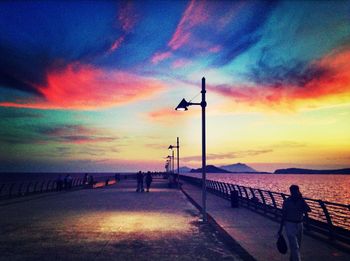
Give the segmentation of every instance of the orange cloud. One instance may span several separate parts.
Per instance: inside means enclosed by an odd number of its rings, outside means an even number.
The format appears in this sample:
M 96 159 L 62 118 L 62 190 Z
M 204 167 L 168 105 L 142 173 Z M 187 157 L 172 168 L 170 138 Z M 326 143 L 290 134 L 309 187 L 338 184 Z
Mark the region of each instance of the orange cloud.
M 178 123 L 177 121 L 186 117 L 194 115 L 200 115 L 198 111 L 194 110 L 189 110 L 185 112 L 176 111 L 174 106 L 174 108 L 165 107 L 154 111 L 149 113 L 147 118 L 155 122 L 166 123 L 168 124 L 174 122 L 174 123 Z
M 112 70 L 105 70 L 96 68 L 92 66 L 79 64 L 70 64 L 64 69 L 57 71 L 52 71 L 47 74 L 47 84 L 44 86 L 37 86 L 38 91 L 42 93 L 44 99 L 39 100 L 37 99 L 29 101 L 27 100 L 20 100 L 13 102 L 1 102 L 0 106 L 7 107 L 36 108 L 34 109 L 63 109 L 86 110 L 114 107 L 120 105 L 125 104 L 150 97 L 165 88 L 163 83 L 155 79 L 143 77 L 122 71 Z
M 303 85 L 293 84 L 282 84 L 278 86 L 266 84 L 258 85 L 228 86 L 223 86 L 211 87 L 210 89 L 224 96 L 234 100 L 237 104 L 247 105 L 251 107 L 276 110 L 283 109 L 290 110 L 312 108 L 340 104 L 350 102 L 350 50 L 342 49 L 337 50 L 322 58 L 314 62 L 310 65 L 316 68 L 320 68 L 328 73 L 318 75 L 308 80 Z

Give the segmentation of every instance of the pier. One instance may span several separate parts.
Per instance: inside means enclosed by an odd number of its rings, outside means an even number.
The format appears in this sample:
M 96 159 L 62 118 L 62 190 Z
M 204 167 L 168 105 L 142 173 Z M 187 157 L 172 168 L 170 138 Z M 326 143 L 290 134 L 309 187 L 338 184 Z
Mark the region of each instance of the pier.
M 148 260 L 283 260 L 289 260 L 288 255 L 278 254 L 275 244 L 279 224 L 274 220 L 246 207 L 231 208 L 230 201 L 213 193 L 207 194 L 208 225 L 198 222 L 200 215 L 201 189 L 187 181 L 182 180 L 182 189 L 168 188 L 167 180 L 160 177 L 154 177 L 150 193 L 136 193 L 136 180 L 120 176 L 120 181 L 115 182 L 108 178 L 109 182 L 97 181 L 98 186 L 84 187 L 78 180 L 72 190 L 56 192 L 54 186 L 51 190 L 40 193 L 31 192 L 27 195 L 6 197 L 0 201 L 0 247 L 1 253 L 0 260 Z M 301 252 L 303 260 L 350 260 L 350 253 L 323 240 L 305 234 Z

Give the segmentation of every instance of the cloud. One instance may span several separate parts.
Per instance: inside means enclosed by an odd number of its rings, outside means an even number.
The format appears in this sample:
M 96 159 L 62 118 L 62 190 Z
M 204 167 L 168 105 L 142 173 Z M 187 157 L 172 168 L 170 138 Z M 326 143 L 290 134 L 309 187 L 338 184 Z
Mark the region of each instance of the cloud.
M 11 119 L 28 118 L 41 118 L 43 117 L 41 114 L 29 112 L 14 110 L 7 110 L 5 111 L 0 111 L 0 118 L 3 119 Z
M 306 147 L 307 145 L 307 144 L 303 142 L 291 141 L 281 141 L 281 142 L 274 144 L 270 147 L 275 148 L 284 148 L 282 149 L 289 148 L 297 148 Z
M 153 55 L 151 59 L 151 62 L 154 64 L 156 64 L 166 59 L 167 59 L 172 56 L 172 53 L 169 51 L 165 51 L 167 52 L 158 52 Z
M 84 126 L 80 125 L 59 125 L 61 126 L 50 127 L 38 128 L 37 131 L 40 135 L 46 136 L 46 139 L 52 142 L 53 141 L 63 143 L 79 144 L 90 143 L 112 142 L 118 139 L 118 137 L 112 136 L 107 136 L 103 134 L 100 130 L 92 128 L 88 128 Z
M 234 152 L 223 153 L 215 154 L 207 154 L 206 158 L 208 159 L 206 160 L 218 160 L 229 159 L 242 158 L 246 157 L 255 156 L 272 152 L 274 151 L 271 149 L 263 149 L 261 150 L 250 150 Z M 199 156 L 194 156 L 182 157 L 181 160 L 187 162 L 198 162 L 202 160 L 202 155 L 197 155 Z
M 110 48 L 108 52 L 110 53 L 114 51 L 120 47 L 129 33 L 131 33 L 138 19 L 137 15 L 135 12 L 132 2 L 127 2 L 119 9 L 118 16 L 118 27 L 120 27 L 122 31 L 122 35 L 117 38 L 113 43 Z
M 155 122 L 167 124 L 178 124 L 180 120 L 185 118 L 183 117 L 189 117 L 195 115 L 200 115 L 194 110 L 189 110 L 185 112 L 179 111 L 174 110 L 176 106 L 175 105 L 174 108 L 168 107 L 158 109 L 147 114 L 147 118 L 153 122 Z
M 177 69 L 177 68 L 181 68 L 189 65 L 193 62 L 187 59 L 178 59 L 176 60 L 172 63 L 172 68 Z
M 15 145 L 28 144 L 32 144 L 43 145 L 51 143 L 70 144 L 94 144 L 95 146 L 99 143 L 108 143 L 117 141 L 121 138 L 105 130 L 96 128 L 88 127 L 81 125 L 66 125 L 61 125 L 39 127 L 27 126 L 25 132 L 19 132 L 12 133 L 7 130 L 0 132 L 0 142 Z
M 340 48 L 332 52 L 320 59 L 314 61 L 307 65 L 297 63 L 293 66 L 289 68 L 285 66 L 270 67 L 262 62 L 258 63 L 249 76 L 251 83 L 239 85 L 223 85 L 209 88 L 213 91 L 231 99 L 237 103 L 251 107 L 266 110 L 293 110 L 309 108 L 321 107 L 325 105 L 346 103 L 350 101 L 350 48 Z
M 260 35 L 258 31 L 264 24 L 267 19 L 270 12 L 274 7 L 274 3 L 263 3 L 252 1 L 241 2 L 209 1 L 198 1 L 192 0 L 188 4 L 182 15 L 181 19 L 167 44 L 167 47 L 162 50 L 155 53 L 151 60 L 154 65 L 173 56 L 191 58 L 213 55 L 212 63 L 215 65 L 220 65 L 228 63 L 237 56 L 243 53 L 256 44 L 260 39 Z
M 43 99 L 34 98 L 31 100 L 21 100 L 1 102 L 0 106 L 7 107 L 31 108 L 36 109 L 90 110 L 114 107 L 150 97 L 155 94 L 164 89 L 165 85 L 161 82 L 151 78 L 143 77 L 129 73 L 117 70 L 106 70 L 97 68 L 90 65 L 76 63 L 68 65 L 65 69 L 50 71 L 47 75 L 47 85 L 37 85 L 37 90 L 43 95 Z
M 191 37 L 191 31 L 194 27 L 199 25 L 205 23 L 208 17 L 208 13 L 207 13 L 204 1 L 197 2 L 194 0 L 192 0 L 188 5 L 178 25 L 174 34 L 168 44 L 169 47 L 173 50 L 177 50 L 185 44 L 189 42 Z

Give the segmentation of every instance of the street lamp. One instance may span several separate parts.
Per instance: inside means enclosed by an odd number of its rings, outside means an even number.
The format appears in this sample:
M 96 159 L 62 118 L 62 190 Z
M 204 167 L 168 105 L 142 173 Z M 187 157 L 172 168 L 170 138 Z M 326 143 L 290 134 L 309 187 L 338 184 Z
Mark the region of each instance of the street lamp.
M 179 147 L 180 149 L 179 144 L 179 137 L 177 137 L 177 145 L 175 146 L 171 145 L 167 148 L 172 151 L 173 154 L 173 149 L 176 148 L 177 150 L 177 187 L 179 187 Z
M 202 109 L 202 214 L 203 222 L 207 222 L 206 205 L 206 136 L 205 109 L 207 105 L 205 97 L 206 92 L 205 83 L 205 79 L 203 76 L 202 81 L 202 90 L 201 88 L 202 99 L 200 103 L 197 103 L 187 102 L 184 98 L 175 109 L 176 110 L 182 111 L 186 111 L 188 110 L 188 106 L 195 105 L 200 105 Z

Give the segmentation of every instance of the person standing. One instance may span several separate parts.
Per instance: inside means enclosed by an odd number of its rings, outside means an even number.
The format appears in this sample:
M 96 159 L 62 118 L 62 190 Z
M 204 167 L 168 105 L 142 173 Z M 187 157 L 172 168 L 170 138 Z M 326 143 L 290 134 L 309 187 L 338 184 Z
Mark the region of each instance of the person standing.
M 136 175 L 137 183 L 137 188 L 136 192 L 144 192 L 143 181 L 143 174 L 140 170 Z
M 310 208 L 303 198 L 301 194 L 297 185 L 291 185 L 289 189 L 290 189 L 291 196 L 284 201 L 282 209 L 282 218 L 280 228 L 278 234 L 281 234 L 284 226 L 289 243 L 290 253 L 290 261 L 301 261 L 300 251 L 303 228 L 303 217 L 307 212 L 311 212 Z
M 149 192 L 149 189 L 151 184 L 153 180 L 152 176 L 150 171 L 148 171 L 145 178 L 146 186 L 146 191 Z

